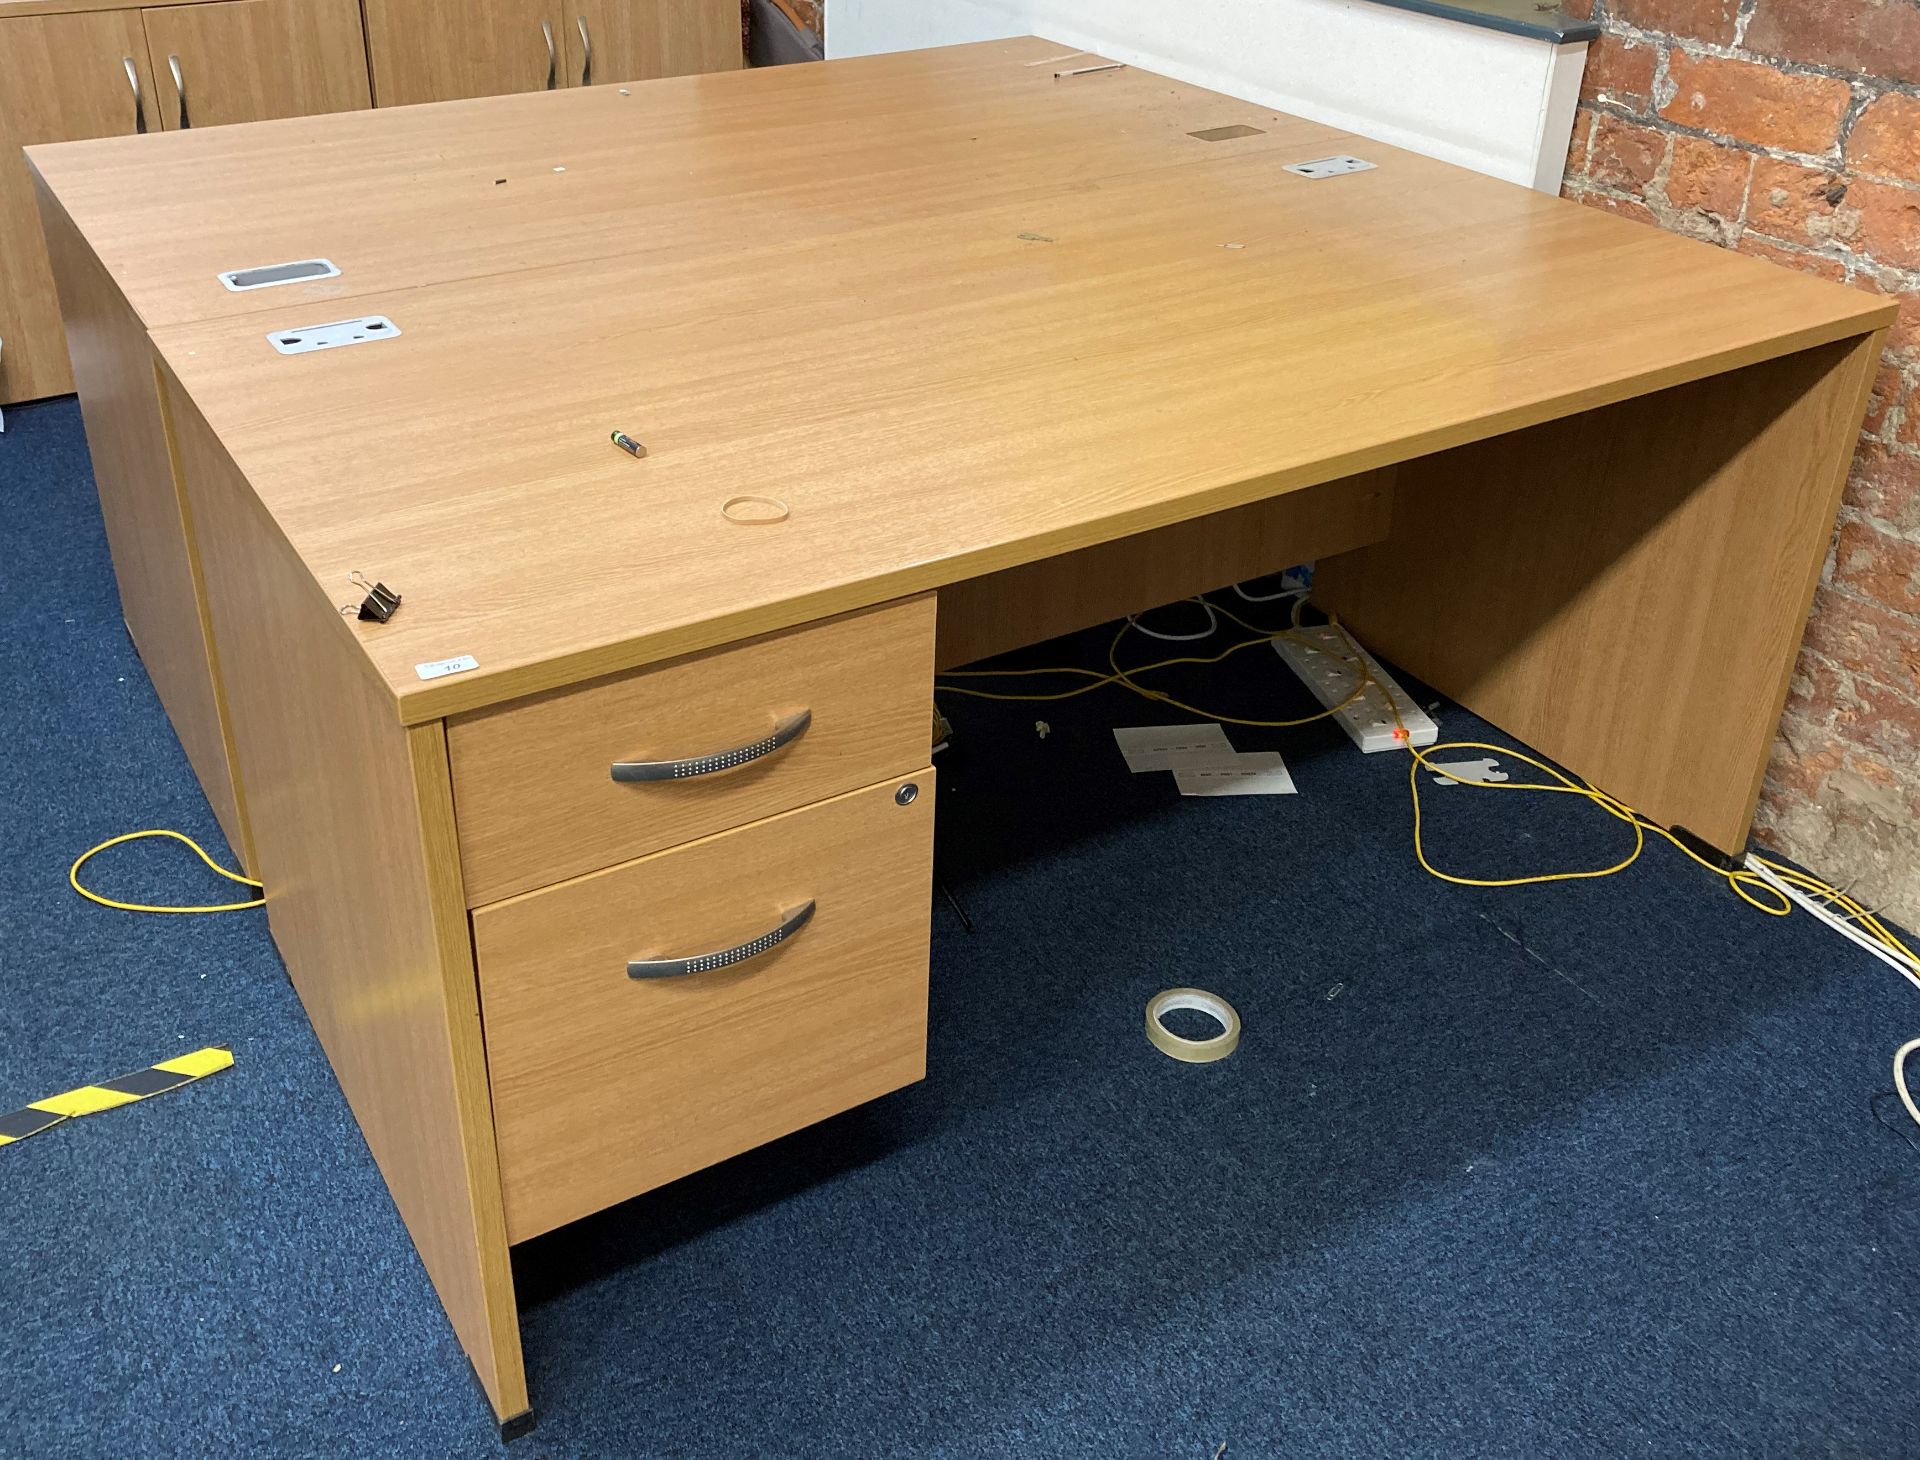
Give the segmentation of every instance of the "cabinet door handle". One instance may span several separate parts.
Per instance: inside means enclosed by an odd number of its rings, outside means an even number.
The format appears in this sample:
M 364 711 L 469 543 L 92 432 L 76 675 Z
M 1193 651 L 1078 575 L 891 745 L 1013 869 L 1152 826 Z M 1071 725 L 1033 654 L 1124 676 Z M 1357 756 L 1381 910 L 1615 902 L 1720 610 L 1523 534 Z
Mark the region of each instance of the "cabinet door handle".
M 580 85 L 584 87 L 592 85 L 592 47 L 587 20 L 583 15 L 577 15 L 576 20 L 583 48 L 583 61 Z
M 178 130 L 190 129 L 190 124 L 187 100 L 181 66 L 177 55 L 169 54 L 168 64 L 176 91 Z
M 132 92 L 135 111 L 136 135 L 144 135 L 148 130 L 138 74 L 134 60 L 130 55 L 122 58 Z
M 541 28 L 547 49 L 549 62 L 545 89 L 549 91 L 555 90 L 557 86 L 557 59 L 552 24 L 547 21 L 541 21 Z
M 771 951 L 804 928 L 814 916 L 816 902 L 811 900 L 786 914 L 780 924 L 772 930 L 751 940 L 721 951 L 684 958 L 629 960 L 627 971 L 630 977 L 636 979 L 681 977 L 710 971 L 744 962 Z
M 713 774 L 746 765 L 777 752 L 801 737 L 810 728 L 812 716 L 809 708 L 777 723 L 771 734 L 747 745 L 702 756 L 678 760 L 618 762 L 611 765 L 611 778 L 617 782 L 643 782 L 683 779 Z

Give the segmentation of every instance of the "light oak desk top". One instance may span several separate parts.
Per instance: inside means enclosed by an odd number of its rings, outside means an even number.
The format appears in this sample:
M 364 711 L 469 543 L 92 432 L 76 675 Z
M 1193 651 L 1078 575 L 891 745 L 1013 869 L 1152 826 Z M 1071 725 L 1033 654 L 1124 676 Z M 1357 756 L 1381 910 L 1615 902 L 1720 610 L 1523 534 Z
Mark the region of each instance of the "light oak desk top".
M 339 595 L 357 569 L 400 588 L 408 610 L 361 638 L 410 723 L 725 642 L 1405 459 L 1883 326 L 1887 302 L 1133 70 L 1055 80 L 1049 42 L 1028 40 L 823 67 L 290 121 L 167 138 L 169 152 L 105 141 L 34 150 L 35 164 L 151 328 L 162 358 L 202 409 L 317 580 Z M 351 313 L 387 313 L 403 338 L 337 352 L 279 357 L 264 336 Z M 311 255 L 334 259 L 342 279 L 233 296 L 214 279 L 221 269 Z M 742 492 L 788 501 L 788 523 L 747 529 L 722 520 L 720 503 Z M 1364 155 L 1377 170 L 1314 182 L 1283 166 L 1342 150 Z M 465 653 L 478 671 L 422 683 L 413 666 Z M 644 439 L 652 455 L 636 463 L 606 441 L 616 426 Z M 1187 132 L 1239 122 L 1262 134 L 1210 143 Z
M 151 135 L 138 149 L 85 141 L 34 150 L 34 163 L 147 323 L 154 326 L 534 267 L 669 249 L 696 255 L 764 234 L 801 238 L 1095 184 L 1102 177 L 1162 168 L 1192 153 L 1191 129 L 1257 121 L 1273 139 L 1252 145 L 1314 148 L 1350 140 L 1346 133 L 1131 69 L 1102 76 L 1100 92 L 1053 84 L 1050 71 L 1020 61 L 1059 53 L 1053 43 L 1012 41 L 796 67 L 529 94 Z M 312 256 L 336 257 L 342 278 L 233 295 L 215 277 L 228 268 Z
M 925 728 L 934 667 L 1317 557 L 1316 595 L 1384 655 L 1650 815 L 1732 849 L 1744 839 L 1892 304 L 1133 69 L 1055 78 L 1055 44 L 1030 38 L 929 53 L 32 149 L 127 623 L 227 833 L 264 885 L 274 939 L 496 1415 L 528 1409 L 509 1246 L 923 1076 L 933 790 Z M 269 338 L 378 313 L 397 336 L 283 356 Z M 220 271 L 327 257 L 340 277 L 235 295 Z M 390 624 L 343 618 L 359 571 L 404 595 Z M 720 510 L 742 494 L 784 501 L 788 520 L 746 527 Z M 1344 152 L 1374 169 L 1315 181 L 1286 166 Z M 429 680 L 416 667 L 460 655 L 477 667 Z M 609 444 L 616 428 L 647 443 L 640 461 Z

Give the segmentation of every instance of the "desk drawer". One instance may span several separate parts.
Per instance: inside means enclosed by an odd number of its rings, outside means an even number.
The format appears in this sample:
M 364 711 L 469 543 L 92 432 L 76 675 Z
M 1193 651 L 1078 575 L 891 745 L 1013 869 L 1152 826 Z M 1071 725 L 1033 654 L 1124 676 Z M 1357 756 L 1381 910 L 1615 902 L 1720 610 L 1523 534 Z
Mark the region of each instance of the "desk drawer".
M 928 595 L 640 671 L 584 689 L 553 693 L 451 722 L 449 748 L 467 901 L 475 907 L 912 771 L 928 759 L 935 599 Z M 651 762 L 665 779 L 615 781 L 614 763 Z M 811 715 L 798 737 L 772 748 L 777 726 L 791 731 L 802 715 Z
M 922 771 L 474 912 L 472 919 L 509 1239 L 521 1241 L 924 1077 L 933 810 L 932 772 Z M 630 977 L 629 959 L 691 959 L 715 954 L 706 970 L 662 977 Z M 778 943 L 748 952 L 811 901 L 812 919 Z M 896 799 L 909 781 L 918 791 L 906 806 Z

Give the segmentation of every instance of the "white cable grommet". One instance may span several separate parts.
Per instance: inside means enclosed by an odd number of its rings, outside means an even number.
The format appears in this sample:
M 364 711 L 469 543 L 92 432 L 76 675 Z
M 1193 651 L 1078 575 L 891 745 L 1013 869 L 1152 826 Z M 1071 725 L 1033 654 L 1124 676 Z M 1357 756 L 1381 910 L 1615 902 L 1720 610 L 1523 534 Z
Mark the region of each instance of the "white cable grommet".
M 1155 995 L 1146 1006 L 1145 1029 L 1148 1040 L 1163 1053 L 1174 1059 L 1191 1063 L 1209 1063 L 1224 1059 L 1235 1051 L 1240 1039 L 1241 1019 L 1234 1007 L 1215 994 L 1195 988 L 1173 988 Z M 1222 1025 L 1222 1034 L 1205 1040 L 1190 1040 L 1174 1034 L 1162 1022 L 1162 1015 L 1177 1009 L 1192 1009 L 1207 1015 Z

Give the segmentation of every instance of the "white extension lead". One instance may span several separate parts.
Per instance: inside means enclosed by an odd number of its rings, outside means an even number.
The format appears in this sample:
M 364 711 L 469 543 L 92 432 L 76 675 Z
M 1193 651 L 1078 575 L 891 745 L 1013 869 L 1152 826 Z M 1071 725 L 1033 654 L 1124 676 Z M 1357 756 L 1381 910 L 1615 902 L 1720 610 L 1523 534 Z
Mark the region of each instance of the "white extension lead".
M 1904 1066 L 1907 1056 L 1920 1047 L 1920 1037 L 1909 1041 L 1898 1050 L 1893 1057 L 1893 1076 L 1896 1090 L 1907 1111 L 1916 1123 L 1920 1123 L 1920 1109 L 1909 1091 L 1904 1075 Z
M 1828 907 L 1774 874 L 1762 860 L 1750 853 L 1745 860 L 1747 869 L 1831 928 L 1903 974 L 1916 988 L 1920 988 L 1920 972 L 1892 950 L 1881 945 L 1849 921 L 1836 914 Z
M 1850 921 L 1773 873 L 1761 859 L 1750 853 L 1745 860 L 1747 868 L 1780 893 L 1821 921 L 1899 972 L 1920 989 L 1920 971 L 1893 951 L 1870 938 Z M 1893 1055 L 1892 1070 L 1895 1089 L 1910 1117 L 1920 1125 L 1920 1110 L 1905 1081 L 1904 1068 L 1907 1057 L 1920 1047 L 1920 1037 L 1907 1042 Z

